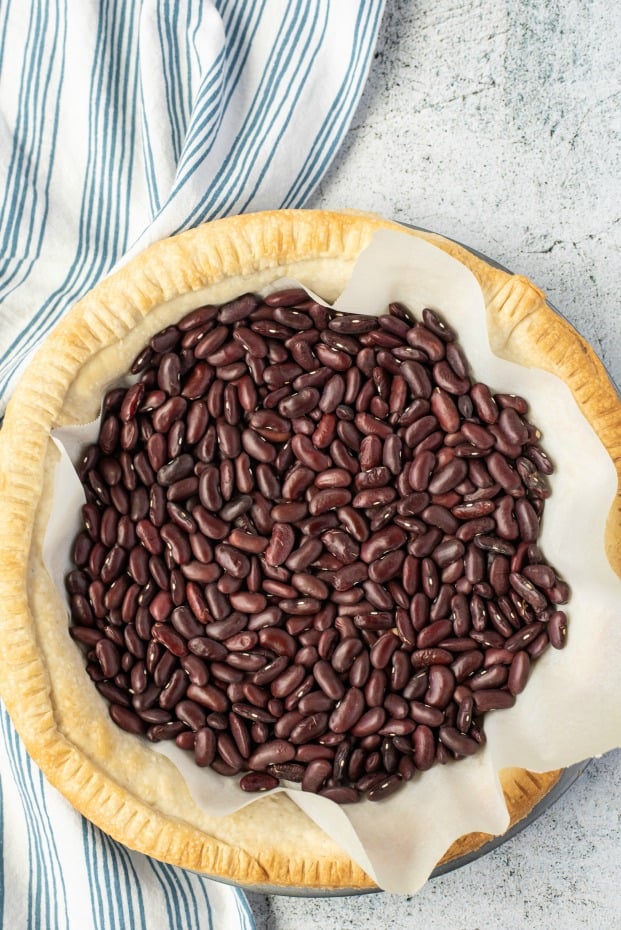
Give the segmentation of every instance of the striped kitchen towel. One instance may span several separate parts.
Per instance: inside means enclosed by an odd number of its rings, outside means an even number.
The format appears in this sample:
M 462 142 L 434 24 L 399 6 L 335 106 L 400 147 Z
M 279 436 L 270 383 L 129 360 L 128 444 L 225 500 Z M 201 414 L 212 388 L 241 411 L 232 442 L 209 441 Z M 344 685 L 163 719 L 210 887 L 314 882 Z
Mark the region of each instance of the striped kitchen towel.
M 0 826 L 2 830 L 3 881 L 0 887 L 0 902 L 5 930 L 66 930 L 214 930 L 254 930 L 255 925 L 244 894 L 229 886 L 165 864 L 127 849 L 116 843 L 70 808 L 61 795 L 49 786 L 27 755 L 3 707 L 0 713 Z
M 122 259 L 155 240 L 216 217 L 253 210 L 303 206 L 335 156 L 350 123 L 370 65 L 385 0 L 0 0 L 0 415 L 15 374 L 64 312 Z M 77 815 L 45 781 L 29 760 L 4 710 L 0 710 L 0 905 L 4 930 L 63 928 L 231 929 L 253 926 L 242 893 L 124 850 Z

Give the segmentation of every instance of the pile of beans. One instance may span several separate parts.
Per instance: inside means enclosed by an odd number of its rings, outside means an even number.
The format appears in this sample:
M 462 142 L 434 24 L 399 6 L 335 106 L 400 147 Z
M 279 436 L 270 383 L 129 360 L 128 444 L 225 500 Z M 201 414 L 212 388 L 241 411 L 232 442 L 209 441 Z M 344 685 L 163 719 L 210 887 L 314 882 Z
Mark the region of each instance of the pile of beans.
M 248 293 L 222 306 L 202 306 L 154 336 L 132 365 L 132 385 L 112 390 L 105 396 L 99 440 L 87 449 L 78 469 L 85 488 L 84 527 L 73 544 L 74 569 L 67 576 L 73 637 L 85 651 L 88 672 L 118 726 L 155 742 L 169 739 L 223 775 L 240 775 L 244 791 L 268 790 L 284 780 L 342 803 L 385 798 L 422 769 L 473 754 L 484 742 L 482 719 L 485 712 L 510 707 L 526 684 L 531 664 L 547 647 L 565 644 L 568 586 L 546 561 L 536 542 L 552 469 L 522 397 L 498 393 L 474 380 L 452 330 L 430 309 L 417 321 L 397 302 L 378 318 L 337 313 L 309 299 L 303 290 L 284 290 L 263 298 Z

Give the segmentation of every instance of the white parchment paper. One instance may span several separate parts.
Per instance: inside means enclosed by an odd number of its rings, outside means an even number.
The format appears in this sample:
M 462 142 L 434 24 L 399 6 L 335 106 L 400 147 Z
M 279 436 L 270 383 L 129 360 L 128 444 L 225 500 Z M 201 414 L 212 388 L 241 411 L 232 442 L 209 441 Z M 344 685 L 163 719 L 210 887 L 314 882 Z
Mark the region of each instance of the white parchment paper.
M 621 745 L 621 677 L 617 671 L 621 650 L 621 582 L 607 562 L 603 529 L 618 484 L 613 463 L 564 383 L 550 374 L 502 360 L 491 352 L 487 335 L 483 295 L 474 277 L 466 267 L 426 241 L 393 231 L 380 231 L 359 258 L 348 285 L 333 306 L 340 311 L 378 315 L 394 300 L 404 302 L 418 318 L 424 306 L 434 308 L 456 329 L 476 379 L 488 383 L 493 390 L 524 395 L 530 403 L 529 419 L 543 431 L 542 444 L 556 465 L 552 496 L 546 503 L 540 544 L 549 562 L 571 585 L 568 644 L 563 651 L 549 650 L 535 664 L 527 687 L 512 709 L 489 713 L 486 718 L 487 746 L 475 756 L 425 772 L 384 802 L 342 806 L 292 787 L 275 789 L 284 792 L 385 890 L 411 893 L 421 886 L 453 840 L 475 830 L 498 835 L 506 830 L 509 819 L 497 774 L 502 768 L 516 766 L 542 771 L 563 767 Z M 73 466 L 85 444 L 95 440 L 100 423 L 54 431 L 62 457 L 55 476 L 56 492 L 44 548 L 44 560 L 63 598 L 72 540 L 78 531 L 83 492 Z M 238 788 L 237 781 L 197 767 L 190 756 L 167 742 L 149 746 L 168 757 L 178 768 L 197 804 L 213 816 L 227 815 L 255 800 Z M 268 290 L 283 286 L 277 281 Z

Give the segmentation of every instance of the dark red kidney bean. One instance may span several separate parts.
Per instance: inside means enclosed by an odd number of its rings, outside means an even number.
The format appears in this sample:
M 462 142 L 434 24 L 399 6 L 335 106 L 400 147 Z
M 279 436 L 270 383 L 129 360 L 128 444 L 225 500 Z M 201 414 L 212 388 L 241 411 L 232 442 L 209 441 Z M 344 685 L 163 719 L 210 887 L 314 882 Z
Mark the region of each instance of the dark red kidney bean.
M 394 626 L 394 618 L 392 612 L 386 611 L 372 611 L 368 612 L 362 612 L 354 615 L 354 622 L 357 627 L 362 630 L 384 631 L 390 629 Z
M 295 725 L 288 737 L 289 741 L 295 745 L 311 742 L 321 736 L 327 730 L 328 722 L 328 715 L 324 712 L 313 712 L 311 715 L 304 718 Z
M 111 703 L 109 709 L 109 714 L 113 721 L 122 729 L 130 733 L 140 735 L 144 733 L 146 728 L 145 724 L 141 718 L 127 707 L 116 703 Z
M 279 778 L 272 774 L 265 772 L 260 773 L 254 772 L 248 772 L 240 778 L 239 786 L 243 791 L 252 793 L 268 791 L 277 787 L 279 783 Z
M 177 703 L 175 710 L 176 716 L 192 730 L 197 731 L 205 727 L 205 713 L 202 707 L 191 698 L 188 693 L 188 698 Z M 196 690 L 198 686 L 189 685 L 188 692 L 192 689 Z
M 241 579 L 247 577 L 250 570 L 250 563 L 246 555 L 234 547 L 221 542 L 214 548 L 214 556 L 219 565 L 232 577 Z
M 412 737 L 413 751 L 413 758 L 416 768 L 421 771 L 428 770 L 433 764 L 435 757 L 436 746 L 435 739 L 432 729 L 428 726 L 421 724 L 415 730 Z
M 373 561 L 368 567 L 368 576 L 371 580 L 381 584 L 385 583 L 399 574 L 402 565 L 405 558 L 405 553 L 401 550 L 395 550 Z
M 519 535 L 522 540 L 530 542 L 534 542 L 537 538 L 539 530 L 539 518 L 531 503 L 525 498 L 518 498 L 514 504 L 515 514 L 519 530 Z
M 228 774 L 238 773 L 244 767 L 244 761 L 243 757 L 239 752 L 234 740 L 227 732 L 221 732 L 216 735 L 217 752 L 228 768 Z
M 190 371 L 185 379 L 182 380 L 181 389 L 181 395 L 189 400 L 197 400 L 205 396 L 208 389 L 211 384 L 215 374 L 213 367 L 204 361 L 198 361 Z M 193 429 L 196 431 L 198 427 L 194 424 Z
M 554 611 L 551 616 L 547 626 L 547 632 L 550 643 L 555 649 L 562 649 L 566 645 L 567 637 L 567 618 L 564 611 Z
M 307 387 L 281 400 L 278 406 L 279 414 L 290 419 L 302 416 L 316 408 L 320 396 L 317 388 Z
M 333 668 L 338 674 L 346 672 L 351 668 L 355 659 L 362 651 L 364 647 L 362 641 L 357 637 L 346 637 L 335 647 L 330 660 Z
M 490 689 L 488 690 L 481 690 L 474 693 L 473 698 L 477 712 L 482 713 L 492 710 L 504 709 L 512 707 L 515 703 L 516 697 L 507 690 Z
M 561 579 L 557 578 L 555 585 L 546 592 L 549 599 L 554 605 L 562 605 L 567 603 L 570 595 L 570 589 L 567 583 Z
M 292 665 L 287 668 L 278 675 L 270 684 L 270 690 L 273 696 L 279 698 L 284 698 L 297 689 L 305 677 L 305 670 L 303 666 L 297 665 Z
M 527 652 L 521 651 L 515 654 L 512 660 L 507 681 L 507 688 L 511 694 L 516 695 L 523 691 L 527 682 L 530 669 L 531 660 Z
M 519 527 L 515 517 L 514 506 L 514 500 L 510 495 L 506 495 L 498 501 L 494 516 L 496 523 L 497 532 L 500 537 L 507 540 L 516 540 L 519 536 Z
M 180 393 L 181 381 L 181 364 L 179 355 L 169 351 L 164 353 L 159 364 L 157 375 L 158 387 L 170 396 L 174 396 Z
M 258 642 L 258 636 L 256 632 L 252 631 L 243 631 L 228 638 L 224 643 L 225 647 L 234 652 L 247 652 L 255 648 Z
M 335 733 L 345 733 L 349 731 L 359 719 L 364 711 L 365 703 L 363 692 L 357 688 L 351 687 L 345 693 L 330 716 L 329 721 L 330 730 Z
M 546 453 L 537 445 L 530 444 L 526 448 L 524 453 L 536 466 L 539 471 L 545 475 L 553 474 L 554 468 Z
M 543 632 L 536 637 L 527 645 L 526 649 L 531 659 L 537 659 L 547 649 L 550 644 L 550 641 L 547 632 Z
M 411 663 L 415 669 L 427 669 L 434 665 L 448 665 L 452 662 L 453 658 L 452 654 L 447 649 L 435 648 L 417 649 L 411 653 Z
M 392 551 L 400 548 L 406 541 L 407 537 L 405 532 L 397 526 L 392 525 L 374 534 L 366 541 L 362 545 L 360 549 L 360 557 L 364 562 L 369 563 L 375 562 L 381 556 Z
M 435 562 L 430 557 L 424 557 L 421 563 L 421 584 L 422 590 L 426 597 L 431 601 L 438 595 L 440 584 L 437 568 Z
M 267 599 L 261 592 L 240 591 L 229 594 L 229 600 L 233 609 L 248 614 L 259 613 L 267 607 Z
M 426 669 L 421 669 L 413 674 L 406 683 L 403 689 L 403 695 L 408 701 L 416 700 L 423 697 L 426 692 L 428 683 L 428 677 Z
M 461 426 L 461 432 L 462 436 L 475 446 L 478 450 L 485 450 L 492 449 L 496 441 L 494 435 L 486 428 L 477 423 L 466 421 Z
M 329 449 L 331 460 L 329 467 L 334 466 L 348 470 L 353 476 L 359 471 L 357 458 L 354 455 L 340 439 L 336 439 L 330 444 Z
M 302 287 L 290 287 L 292 288 L 281 289 L 263 298 L 265 304 L 270 307 L 280 308 L 285 307 L 291 307 L 301 303 L 305 303 L 309 298 L 308 294 Z M 296 328 L 305 328 L 304 325 Z
M 331 529 L 322 534 L 321 540 L 327 551 L 331 553 L 341 563 L 348 565 L 355 563 L 359 556 L 360 548 L 356 540 L 352 539 L 350 535 L 342 530 Z
M 400 436 L 392 434 L 385 439 L 383 450 L 383 460 L 384 464 L 390 471 L 395 476 L 400 474 L 403 466 L 403 442 Z
M 355 476 L 354 481 L 356 489 L 361 490 L 376 488 L 384 488 L 391 480 L 391 474 L 389 470 L 386 466 L 375 466 L 359 473 Z
M 276 456 L 276 451 L 274 446 L 252 429 L 249 428 L 242 431 L 241 436 L 241 442 L 245 451 L 250 457 L 255 459 L 260 462 L 273 462 Z
M 188 640 L 202 635 L 204 628 L 196 619 L 188 607 L 183 605 L 173 609 L 170 615 L 170 620 L 175 630 L 183 637 Z
M 474 705 L 472 694 L 468 694 L 463 696 L 459 702 L 455 723 L 458 730 L 463 734 L 467 734 L 471 727 L 472 723 L 472 716 Z
M 411 665 L 409 658 L 409 653 L 401 648 L 400 648 L 392 654 L 390 673 L 390 685 L 394 692 L 400 692 L 404 689 L 410 679 Z
M 265 771 L 269 765 L 278 764 L 291 761 L 295 758 L 296 752 L 295 747 L 288 742 L 282 739 L 277 739 L 266 742 L 257 747 L 247 760 L 249 768 L 258 771 Z
M 450 702 L 455 686 L 455 678 L 450 668 L 445 665 L 432 665 L 429 669 L 429 684 L 427 692 L 425 696 L 425 703 L 435 707 L 444 708 Z
M 117 646 L 109 640 L 104 637 L 99 638 L 95 646 L 95 654 L 100 665 L 103 673 L 106 678 L 114 678 L 120 670 L 121 664 L 121 657 Z
M 483 383 L 478 382 L 473 384 L 470 392 L 470 396 L 475 406 L 478 415 L 483 422 L 489 424 L 494 424 L 497 420 L 499 416 L 499 412 L 497 404 L 489 388 Z
M 121 546 L 114 545 L 110 550 L 105 558 L 99 574 L 103 583 L 106 585 L 118 578 L 123 571 L 127 562 L 128 554 Z
M 401 640 L 390 631 L 381 634 L 372 646 L 370 652 L 370 660 L 371 664 L 374 668 L 383 669 L 390 663 L 393 653 L 401 646 Z
M 152 524 L 157 527 L 161 527 L 166 519 L 166 496 L 164 488 L 154 483 L 150 488 L 149 499 L 149 518 Z
M 306 467 L 296 463 L 287 473 L 282 483 L 282 497 L 286 500 L 294 500 L 302 496 L 306 490 L 315 480 L 315 472 Z
M 311 436 L 312 444 L 319 449 L 324 449 L 329 447 L 335 439 L 338 425 L 337 418 L 333 413 L 323 414 Z
M 509 576 L 509 581 L 512 588 L 537 611 L 545 609 L 547 602 L 547 598 L 529 579 L 517 572 L 511 572 Z
M 194 756 L 196 764 L 202 767 L 210 766 L 214 761 L 216 753 L 216 737 L 212 729 L 206 726 L 200 728 L 195 732 L 194 739 Z
M 326 382 L 323 388 L 318 404 L 319 409 L 324 413 L 333 413 L 336 409 L 344 400 L 346 386 L 344 378 L 339 374 L 334 373 Z
M 498 421 L 498 427 L 510 443 L 521 445 L 527 441 L 529 437 L 528 427 L 522 419 L 517 410 L 512 407 L 504 407 L 500 413 Z
M 389 610 L 394 607 L 395 602 L 388 589 L 372 581 L 368 581 L 363 584 L 363 588 L 368 601 L 378 610 Z
M 443 360 L 436 362 L 433 366 L 433 377 L 436 384 L 450 394 L 455 395 L 459 395 L 467 393 L 470 387 L 470 383 L 468 378 L 459 376 L 450 365 L 447 360 Z
M 408 474 L 408 481 L 413 491 L 421 492 L 426 490 L 428 486 L 430 478 L 436 463 L 436 458 L 434 453 L 428 450 L 417 455 L 411 464 Z M 408 436 L 406 432 L 406 443 L 408 440 Z
M 443 430 L 448 433 L 456 432 L 459 428 L 461 419 L 459 411 L 456 404 L 451 395 L 439 387 L 435 387 L 430 398 L 431 410 L 438 421 Z
M 400 773 L 396 772 L 380 779 L 369 789 L 366 796 L 368 801 L 376 802 L 392 795 L 399 789 L 403 781 L 403 777 Z
M 471 755 L 477 751 L 479 747 L 478 743 L 473 739 L 460 732 L 457 728 L 448 726 L 441 726 L 438 732 L 440 742 L 458 756 L 467 756 Z
M 499 484 L 509 493 L 518 489 L 521 484 L 520 478 L 516 471 L 513 469 L 505 457 L 498 452 L 494 451 L 487 456 L 487 467 L 493 479 Z
M 502 665 L 497 664 L 487 668 L 483 668 L 471 677 L 468 681 L 468 686 L 473 693 L 483 690 L 495 688 L 501 688 L 506 684 L 508 676 L 508 669 Z
M 301 597 L 303 598 L 282 599 L 279 605 L 284 613 L 295 616 L 303 616 L 316 615 L 320 609 L 321 605 L 317 599 L 309 597 Z
M 297 704 L 297 708 L 304 716 L 324 712 L 331 711 L 334 706 L 334 700 L 330 698 L 320 690 L 315 690 L 309 692 L 301 697 Z M 317 658 L 317 653 L 314 647 L 304 647 L 305 648 L 314 651 Z M 312 662 L 305 666 L 311 668 L 314 663 Z
M 181 566 L 191 561 L 192 554 L 187 535 L 181 529 L 176 523 L 166 523 L 161 527 L 160 534 L 175 562 Z
M 437 337 L 428 327 L 420 323 L 416 323 L 409 327 L 406 336 L 408 344 L 414 348 L 422 350 L 429 359 L 433 362 L 439 361 L 445 356 L 445 346 L 442 340 Z
M 284 564 L 291 554 L 295 543 L 295 535 L 293 529 L 289 524 L 279 523 L 275 523 L 272 529 L 271 536 L 267 547 L 264 553 L 265 562 L 269 565 L 276 566 Z
M 470 519 L 459 526 L 455 534 L 457 538 L 464 542 L 469 542 L 476 539 L 479 535 L 488 533 L 495 528 L 495 522 L 492 517 L 480 517 L 482 518 Z
M 168 710 L 172 710 L 180 700 L 184 699 L 188 685 L 188 681 L 185 673 L 182 668 L 177 668 L 172 674 L 169 680 L 159 695 L 158 702 L 161 708 Z
M 332 467 L 332 462 L 329 457 L 314 447 L 308 437 L 300 434 L 296 434 L 291 441 L 291 447 L 294 454 L 299 461 L 304 465 L 315 472 L 319 472 Z
M 462 459 L 453 459 L 441 468 L 433 472 L 427 488 L 430 493 L 436 495 L 443 494 L 456 488 L 464 479 L 468 472 L 468 464 Z
M 327 327 L 334 332 L 357 335 L 368 332 L 377 327 L 377 322 L 375 318 L 359 316 L 345 312 L 342 316 L 335 317 L 330 320 Z
M 150 345 L 154 352 L 158 354 L 162 354 L 167 352 L 174 348 L 178 342 L 180 337 L 179 329 L 171 325 L 153 336 L 150 341 Z
M 329 591 L 328 586 L 318 577 L 312 574 L 304 573 L 294 573 L 291 579 L 292 585 L 301 593 L 317 599 L 322 600 L 328 597 Z
M 420 397 L 428 400 L 431 398 L 433 387 L 432 381 L 426 368 L 420 362 L 413 360 L 408 360 L 403 362 L 400 368 L 400 373 L 409 386 L 414 397 Z
M 310 514 L 316 516 L 338 508 L 343 507 L 349 504 L 351 500 L 351 494 L 346 488 L 326 488 L 318 491 L 311 500 L 309 506 L 309 510 Z
M 229 332 L 228 327 L 221 325 L 212 329 L 201 338 L 193 348 L 194 356 L 198 359 L 202 360 L 207 358 L 223 346 L 229 336 Z
M 229 700 L 226 694 L 218 687 L 209 683 L 202 686 L 190 682 L 187 689 L 187 702 L 180 702 L 207 708 L 212 711 L 219 713 L 227 712 L 229 706 Z M 182 717 L 177 706 L 177 715 L 195 729 L 190 722 Z
M 283 712 L 284 708 L 284 702 L 282 702 L 282 707 L 279 716 L 274 726 L 274 735 L 279 739 L 287 739 L 295 726 L 303 719 L 303 714 L 296 709 Z M 296 758 L 300 757 L 296 753 Z
M 145 385 L 140 381 L 130 387 L 126 392 L 120 407 L 119 415 L 121 422 L 127 422 L 135 416 L 142 402 L 145 392 Z
M 377 733 L 385 723 L 386 719 L 386 712 L 384 708 L 380 706 L 376 706 L 371 708 L 360 717 L 351 730 L 353 736 L 361 738 Z
M 311 761 L 307 765 L 302 778 L 302 790 L 315 793 L 319 791 L 323 785 L 332 774 L 333 767 L 333 763 L 327 759 L 318 758 Z
M 187 653 L 188 650 L 186 640 L 174 630 L 167 625 L 158 621 L 156 616 L 156 622 L 152 628 L 151 633 L 152 637 L 158 642 L 162 644 L 173 656 L 181 656 Z
M 188 654 L 180 658 L 180 664 L 186 673 L 190 682 L 197 685 L 203 685 L 207 684 L 209 677 L 207 666 L 199 657 L 192 654 Z
M 452 633 L 453 626 L 450 620 L 446 619 L 441 619 L 431 623 L 418 633 L 416 640 L 416 645 L 418 649 L 425 649 L 439 644 Z

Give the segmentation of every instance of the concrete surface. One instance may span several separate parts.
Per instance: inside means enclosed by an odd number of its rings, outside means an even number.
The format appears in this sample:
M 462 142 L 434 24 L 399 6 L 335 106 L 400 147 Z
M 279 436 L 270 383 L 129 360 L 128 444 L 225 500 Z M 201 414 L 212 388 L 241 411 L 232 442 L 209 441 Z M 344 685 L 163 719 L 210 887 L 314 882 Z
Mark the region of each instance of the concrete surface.
M 534 280 L 595 348 L 617 383 L 621 386 L 621 322 L 619 271 L 621 236 L 621 17 L 616 2 L 602 0 L 388 0 L 382 31 L 364 96 L 340 155 L 308 206 L 371 210 L 434 230 L 464 242 Z M 381 894 L 324 900 L 250 895 L 258 930 L 409 928 L 453 930 L 574 930 L 621 927 L 621 835 L 621 751 L 594 761 L 568 793 L 525 832 L 479 861 L 427 884 L 415 897 Z

